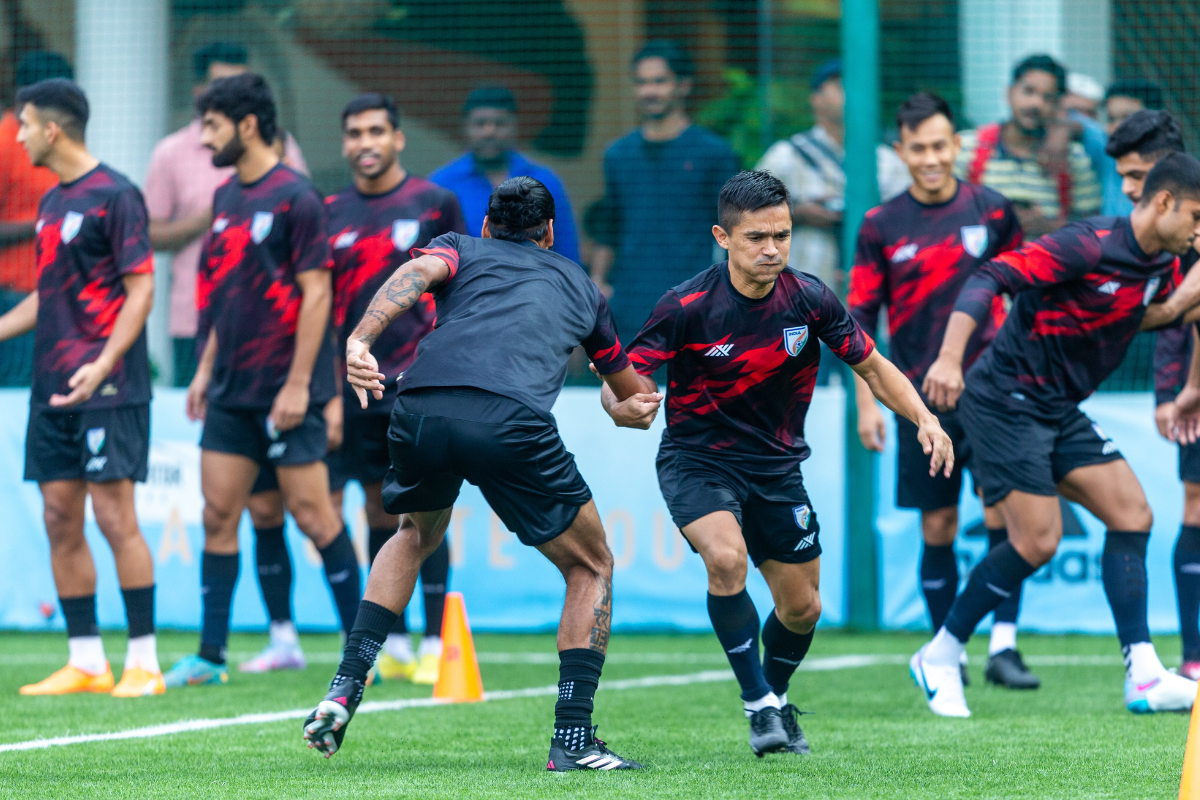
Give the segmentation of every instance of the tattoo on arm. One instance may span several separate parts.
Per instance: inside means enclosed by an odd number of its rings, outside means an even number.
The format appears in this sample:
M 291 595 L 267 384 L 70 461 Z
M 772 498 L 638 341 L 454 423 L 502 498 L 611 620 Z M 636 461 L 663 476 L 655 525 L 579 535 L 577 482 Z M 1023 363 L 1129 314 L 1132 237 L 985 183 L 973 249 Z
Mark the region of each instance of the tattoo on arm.
M 351 336 L 360 339 L 372 345 L 386 327 L 397 317 L 409 310 L 426 290 L 428 283 L 418 269 L 408 268 L 405 264 L 377 291 L 363 317 Z
M 611 623 L 612 584 L 611 579 L 603 576 L 597 576 L 597 584 L 599 591 L 599 597 L 594 605 L 593 611 L 596 622 L 591 630 L 589 648 L 604 653 L 610 637 Z

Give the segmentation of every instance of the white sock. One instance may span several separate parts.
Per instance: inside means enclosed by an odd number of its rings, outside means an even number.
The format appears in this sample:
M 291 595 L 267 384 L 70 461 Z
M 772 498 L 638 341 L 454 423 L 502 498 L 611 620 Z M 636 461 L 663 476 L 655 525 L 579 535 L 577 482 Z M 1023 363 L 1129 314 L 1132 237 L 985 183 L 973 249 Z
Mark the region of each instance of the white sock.
M 787 696 L 786 692 L 779 696 L 778 697 L 781 709 L 782 708 L 789 704 L 788 703 Z
M 142 636 L 131 638 L 128 641 L 125 669 L 136 667 L 152 673 L 156 673 L 161 671 L 156 652 L 156 634 L 150 634 Z
M 780 699 L 772 692 L 768 692 L 764 697 L 754 701 L 744 701 L 744 708 L 747 718 L 754 713 L 768 707 L 772 707 L 777 709 L 781 708 Z
M 69 654 L 68 664 L 90 674 L 96 675 L 104 673 L 108 664 L 103 648 L 101 637 L 97 636 L 74 637 L 68 638 Z
M 961 662 L 961 658 L 965 648 L 964 644 L 960 641 L 943 626 L 937 633 L 934 638 L 925 648 L 924 660 L 935 666 L 958 666 Z
M 1148 642 L 1141 642 L 1130 645 L 1125 655 L 1125 661 L 1127 669 L 1127 679 L 1142 684 L 1150 681 L 1159 676 L 1165 669 L 1159 659 L 1152 643 Z
M 384 644 L 384 649 L 387 654 L 398 661 L 403 662 L 410 662 L 414 660 L 414 653 L 412 647 L 411 640 L 408 634 L 394 633 L 389 633 Z
M 1016 639 L 1017 627 L 1015 623 L 1001 622 L 995 622 L 992 627 L 988 651 L 989 657 L 1008 649 L 1016 650 Z
M 428 655 L 432 655 L 436 657 L 440 658 L 442 654 L 442 641 L 440 637 L 427 635 L 421 640 L 418 651 L 418 655 L 423 658 Z
M 299 644 L 297 631 L 294 624 L 291 620 L 283 620 L 281 621 L 272 621 L 269 626 L 270 645 L 274 647 L 290 649 L 297 648 Z

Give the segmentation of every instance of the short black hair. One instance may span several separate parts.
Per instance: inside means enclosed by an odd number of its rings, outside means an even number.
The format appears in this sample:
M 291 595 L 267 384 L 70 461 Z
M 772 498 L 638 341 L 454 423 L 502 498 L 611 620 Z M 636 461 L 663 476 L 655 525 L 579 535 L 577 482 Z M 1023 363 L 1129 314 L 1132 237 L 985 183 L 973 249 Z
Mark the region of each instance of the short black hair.
M 727 232 L 731 232 L 744 213 L 779 205 L 791 206 L 790 196 L 786 187 L 777 177 L 764 170 L 748 171 L 743 170 L 736 174 L 725 183 L 720 192 L 718 202 L 718 217 L 720 226 Z
M 276 108 L 270 88 L 262 75 L 246 73 L 217 80 L 196 99 L 196 110 L 202 115 L 209 111 L 219 112 L 237 124 L 248 115 L 255 114 L 261 139 L 268 144 L 274 141 L 276 133 Z
M 1144 79 L 1120 79 L 1112 83 L 1105 92 L 1105 101 L 1116 96 L 1129 97 L 1140 100 L 1147 109 L 1157 110 L 1163 108 L 1163 96 L 1161 87 L 1157 83 Z
M 1182 199 L 1200 200 L 1200 162 L 1190 155 L 1182 152 L 1174 152 L 1166 155 L 1150 170 L 1145 179 L 1141 203 L 1149 203 L 1157 193 L 1165 190 L 1170 192 L 1177 202 Z
M 464 118 L 477 108 L 493 108 L 505 110 L 515 114 L 517 110 L 516 100 L 512 92 L 506 87 L 502 85 L 484 85 L 476 88 L 468 95 L 464 104 L 462 113 Z
M 349 102 L 344 108 L 341 115 L 341 122 L 344 129 L 348 117 L 372 110 L 381 110 L 385 111 L 390 124 L 395 129 L 399 129 L 400 125 L 399 114 L 393 98 L 389 95 L 373 92 L 360 94 Z
M 636 69 L 638 64 L 642 61 L 649 58 L 663 58 L 676 78 L 690 78 L 694 76 L 695 70 L 694 62 L 684 49 L 677 42 L 670 40 L 650 40 L 634 55 L 631 61 L 632 68 Z
M 40 81 L 55 78 L 65 78 L 72 81 L 74 77 L 73 69 L 67 59 L 58 53 L 50 51 L 33 51 L 22 57 L 17 65 L 15 73 L 15 84 L 18 89 L 35 84 Z
M 1046 54 L 1037 54 L 1026 57 L 1013 68 L 1011 84 L 1015 84 L 1027 73 L 1031 71 L 1044 71 L 1054 76 L 1056 80 L 1058 95 L 1062 95 L 1066 90 L 1067 73 L 1065 67 L 1051 56 Z
M 947 101 L 939 95 L 929 92 L 922 91 L 914 94 L 907 98 L 900 106 L 896 115 L 896 123 L 898 131 L 906 128 L 911 131 L 915 131 L 923 122 L 939 114 L 945 116 L 953 130 L 955 123 L 954 116 Z
M 210 65 L 214 63 L 222 63 L 240 65 L 248 64 L 248 53 L 245 47 L 236 43 L 224 41 L 213 41 L 207 43 L 198 49 L 193 56 L 193 65 L 195 78 L 198 83 L 206 81 Z
M 541 240 L 547 235 L 548 222 L 555 217 L 555 202 L 548 189 L 539 181 L 529 176 L 519 176 L 507 179 L 496 188 L 489 198 L 487 209 L 489 231 L 493 238 L 516 242 Z
M 1180 126 L 1171 114 L 1163 110 L 1154 110 L 1144 109 L 1131 115 L 1115 129 L 1108 139 L 1105 150 L 1106 154 L 1115 159 L 1135 152 L 1149 160 L 1158 160 L 1163 155 L 1169 152 L 1185 152 L 1185 147 Z
M 15 107 L 19 110 L 28 103 L 36 108 L 41 118 L 56 122 L 68 137 L 79 142 L 84 141 L 85 129 L 90 113 L 88 100 L 82 89 L 71 80 L 64 78 L 50 78 L 22 88 L 17 93 Z

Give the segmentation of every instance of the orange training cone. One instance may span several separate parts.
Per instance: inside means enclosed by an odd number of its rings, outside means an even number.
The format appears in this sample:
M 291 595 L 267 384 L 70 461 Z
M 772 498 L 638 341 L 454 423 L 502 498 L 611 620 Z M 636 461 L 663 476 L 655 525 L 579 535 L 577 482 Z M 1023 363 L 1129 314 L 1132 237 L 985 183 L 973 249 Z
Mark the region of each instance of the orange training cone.
M 442 629 L 443 648 L 437 681 L 434 686 L 433 697 L 455 702 L 474 702 L 483 700 L 483 687 L 472 636 L 466 614 L 463 596 L 460 592 L 448 592 L 445 597 L 445 605 Z
M 1200 691 L 1198 691 L 1197 698 L 1193 705 L 1187 742 L 1185 750 L 1180 790 L 1179 796 L 1180 800 L 1200 800 Z

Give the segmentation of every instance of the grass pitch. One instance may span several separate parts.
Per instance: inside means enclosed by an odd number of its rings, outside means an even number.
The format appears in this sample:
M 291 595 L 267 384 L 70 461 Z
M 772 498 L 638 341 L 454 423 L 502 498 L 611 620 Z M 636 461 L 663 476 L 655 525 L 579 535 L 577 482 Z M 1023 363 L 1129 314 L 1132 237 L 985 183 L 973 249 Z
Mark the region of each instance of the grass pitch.
M 788 695 L 801 708 L 815 713 L 801 720 L 815 755 L 753 757 L 733 678 L 678 685 L 628 686 L 632 679 L 688 675 L 727 668 L 713 636 L 615 636 L 595 706 L 601 735 L 620 754 L 643 761 L 648 769 L 635 773 L 548 774 L 544 771 L 554 699 L 550 694 L 452 706 L 414 707 L 355 716 L 342 750 L 328 762 L 303 746 L 298 718 L 166 735 L 0 753 L 0 797 L 107 798 L 195 797 L 230 798 L 638 797 L 859 798 L 1175 797 L 1189 722 L 1185 715 L 1133 716 L 1122 707 L 1122 669 L 1115 640 L 1109 638 L 1021 636 L 1022 649 L 1044 683 L 1037 692 L 1019 693 L 983 685 L 983 642 L 972 643 L 971 720 L 933 718 L 909 678 L 905 661 L 924 639 L 913 635 L 859 635 L 821 631 L 807 662 L 828 669 L 798 673 Z M 107 696 L 20 698 L 16 689 L 62 665 L 66 648 L 61 634 L 0 634 L 0 746 L 41 738 L 113 732 L 176 722 L 311 708 L 322 695 L 336 664 L 338 640 L 334 635 L 304 636 L 302 642 L 312 662 L 305 671 L 252 677 L 232 671 L 229 685 L 172 690 L 162 697 L 120 701 Z M 552 686 L 558 677 L 552 636 L 476 636 L 487 691 Z M 429 687 L 387 683 L 368 689 L 367 701 L 429 697 Z M 195 647 L 196 635 L 165 632 L 159 641 L 165 664 Z M 263 646 L 265 636 L 235 635 L 230 645 L 236 657 Z M 111 633 L 105 637 L 116 674 L 125 642 Z M 1165 638 L 1158 644 L 1168 664 L 1178 663 L 1178 643 Z M 629 688 L 605 690 L 605 682 L 620 682 Z

